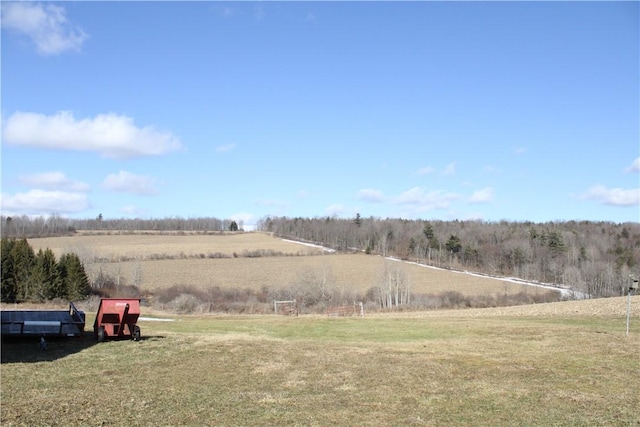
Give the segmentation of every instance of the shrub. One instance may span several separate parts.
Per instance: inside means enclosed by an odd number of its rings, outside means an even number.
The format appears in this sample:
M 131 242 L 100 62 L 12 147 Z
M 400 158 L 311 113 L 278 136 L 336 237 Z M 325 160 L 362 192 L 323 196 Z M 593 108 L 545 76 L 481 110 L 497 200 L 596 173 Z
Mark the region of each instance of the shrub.
M 182 294 L 174 299 L 170 304 L 174 311 L 175 311 L 179 314 L 190 314 L 194 312 L 199 304 L 199 302 L 196 297 L 190 294 Z

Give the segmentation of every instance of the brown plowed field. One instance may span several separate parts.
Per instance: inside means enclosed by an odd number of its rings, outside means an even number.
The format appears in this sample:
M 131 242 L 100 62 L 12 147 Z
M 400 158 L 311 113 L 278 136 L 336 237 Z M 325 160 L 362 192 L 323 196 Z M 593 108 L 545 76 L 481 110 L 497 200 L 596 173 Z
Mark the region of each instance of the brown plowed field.
M 242 256 L 243 251 L 271 251 L 291 255 L 305 255 L 322 253 L 322 249 L 284 241 L 265 233 L 188 234 L 165 233 L 151 234 L 147 233 L 107 234 L 89 234 L 80 232 L 76 235 L 59 237 L 30 239 L 29 242 L 36 252 L 40 249 L 51 248 L 58 258 L 64 252 L 76 252 L 83 260 L 97 257 L 115 261 L 125 258 L 139 260 L 162 257 L 166 258 L 191 257 L 197 256 L 210 257 L 216 254 L 231 256 L 235 253 Z
M 83 259 L 88 275 L 92 278 L 100 271 L 121 279 L 121 283 L 130 284 L 135 282 L 134 277 L 141 277 L 139 286 L 143 290 L 150 290 L 178 285 L 190 285 L 199 287 L 244 288 L 259 289 L 264 286 L 276 288 L 297 283 L 304 272 L 326 272 L 332 274 L 338 286 L 357 292 L 365 292 L 380 282 L 386 268 L 394 270 L 399 269 L 410 279 L 412 293 L 440 293 L 446 291 L 457 291 L 467 295 L 490 295 L 519 292 L 525 290 L 532 293 L 545 291 L 539 289 L 492 278 L 478 277 L 406 263 L 387 260 L 379 256 L 360 254 L 336 254 L 324 252 L 320 249 L 282 240 L 265 233 L 238 233 L 209 235 L 191 234 L 143 234 L 79 235 L 53 238 L 33 239 L 29 241 L 34 250 L 50 247 L 58 257 L 65 252 L 75 252 Z M 246 251 L 271 251 L 284 254 L 282 256 L 245 257 L 241 255 Z M 209 254 L 222 254 L 230 258 L 213 258 Z M 96 258 L 115 261 L 91 262 Z

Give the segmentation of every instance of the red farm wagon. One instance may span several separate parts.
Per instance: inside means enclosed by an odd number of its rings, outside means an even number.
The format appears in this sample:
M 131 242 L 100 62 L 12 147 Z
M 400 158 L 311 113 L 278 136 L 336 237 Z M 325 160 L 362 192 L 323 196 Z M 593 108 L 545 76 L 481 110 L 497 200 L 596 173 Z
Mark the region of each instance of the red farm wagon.
M 94 325 L 94 333 L 98 342 L 102 342 L 110 338 L 129 338 L 137 341 L 140 340 L 140 329 L 136 323 L 140 314 L 140 299 L 101 298 Z

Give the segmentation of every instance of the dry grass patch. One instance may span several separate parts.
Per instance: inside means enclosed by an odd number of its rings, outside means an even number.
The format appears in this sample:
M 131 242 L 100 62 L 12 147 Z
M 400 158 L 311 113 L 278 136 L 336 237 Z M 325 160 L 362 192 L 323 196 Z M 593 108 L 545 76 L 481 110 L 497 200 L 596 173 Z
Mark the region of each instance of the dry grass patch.
M 306 255 L 323 253 L 321 249 L 288 242 L 265 233 L 252 232 L 251 233 L 201 234 L 130 234 L 96 235 L 79 234 L 72 236 L 67 236 L 29 239 L 29 243 L 36 252 L 40 249 L 50 248 L 59 257 L 62 253 L 75 252 L 83 259 L 88 260 L 97 258 L 116 261 L 122 259 L 142 260 L 161 257 L 163 258 L 208 257 L 218 254 L 232 257 L 234 253 L 240 256 L 246 251 L 269 251 L 278 252 L 288 255 Z
M 317 425 L 395 426 L 400 425 L 487 425 L 498 426 L 523 425 L 637 425 L 640 421 L 637 390 L 640 386 L 640 362 L 637 357 L 640 335 L 636 328 L 627 339 L 619 327 L 625 320 L 619 316 L 589 317 L 587 309 L 576 317 L 523 317 L 493 316 L 425 318 L 377 317 L 354 319 L 332 319 L 308 316 L 293 318 L 274 316 L 184 316 L 173 322 L 141 322 L 144 338 L 141 342 L 123 341 L 90 346 L 72 354 L 47 361 L 28 363 L 2 363 L 2 425 L 109 424 L 146 425 Z
M 478 277 L 406 263 L 387 260 L 379 256 L 360 254 L 326 254 L 320 249 L 285 241 L 265 233 L 200 234 L 147 234 L 79 235 L 59 237 L 32 239 L 28 241 L 36 251 L 49 246 L 58 257 L 65 252 L 75 252 L 85 260 L 104 259 L 118 262 L 84 262 L 90 278 L 94 278 L 101 272 L 115 278 L 126 284 L 137 284 L 144 293 L 177 285 L 187 285 L 205 289 L 214 286 L 226 289 L 249 289 L 258 290 L 265 286 L 271 289 L 277 289 L 300 282 L 300 274 L 312 270 L 329 272 L 335 277 L 337 286 L 346 291 L 362 294 L 380 282 L 385 267 L 404 271 L 410 281 L 411 292 L 415 294 L 437 294 L 448 291 L 459 292 L 466 296 L 489 296 L 514 294 L 524 290 L 532 293 L 543 292 L 533 288 L 497 279 Z M 318 255 L 314 256 L 275 256 L 252 258 L 232 256 L 263 251 L 288 255 Z
M 542 317 L 546 318 L 561 317 L 576 317 L 580 318 L 584 316 L 597 317 L 626 317 L 628 297 L 613 297 L 587 300 L 580 300 L 502 307 L 457 309 L 459 310 L 439 310 L 392 313 L 377 313 L 373 316 L 401 318 L 432 318 L 436 317 L 447 318 L 452 316 L 457 318 L 476 317 Z M 640 323 L 640 294 L 631 298 L 630 310 L 632 321 Z
M 257 290 L 264 286 L 275 288 L 299 282 L 301 273 L 310 270 L 329 270 L 335 276 L 337 285 L 360 293 L 364 293 L 379 282 L 385 268 L 385 264 L 392 268 L 401 268 L 407 273 L 411 281 L 411 292 L 416 293 L 438 293 L 446 291 L 457 291 L 467 295 L 476 295 L 516 293 L 526 289 L 533 293 L 537 289 L 497 279 L 472 276 L 410 264 L 389 261 L 379 256 L 360 254 L 330 254 L 326 255 L 305 257 L 278 257 L 211 259 L 188 259 L 135 262 L 124 262 L 100 265 L 103 271 L 113 276 L 120 275 L 126 280 L 134 275 L 135 270 L 140 268 L 142 275 L 141 289 L 150 291 L 175 285 L 184 284 L 205 288 L 212 286 L 241 289 L 246 288 Z

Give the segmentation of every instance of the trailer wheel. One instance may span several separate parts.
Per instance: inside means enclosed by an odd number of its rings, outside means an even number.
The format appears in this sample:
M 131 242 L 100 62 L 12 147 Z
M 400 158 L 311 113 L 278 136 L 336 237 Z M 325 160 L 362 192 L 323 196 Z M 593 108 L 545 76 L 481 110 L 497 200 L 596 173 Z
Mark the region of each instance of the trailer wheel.
M 133 339 L 135 341 L 140 341 L 141 337 L 141 332 L 139 326 L 136 325 L 134 328 Z
M 104 327 L 102 326 L 101 325 L 98 329 L 97 334 L 97 341 L 100 342 L 104 342 L 106 338 L 106 331 Z

